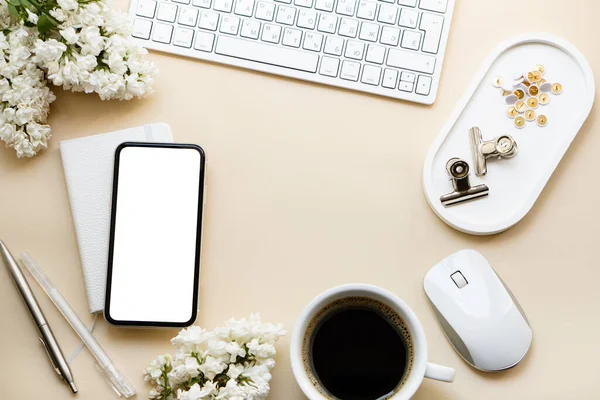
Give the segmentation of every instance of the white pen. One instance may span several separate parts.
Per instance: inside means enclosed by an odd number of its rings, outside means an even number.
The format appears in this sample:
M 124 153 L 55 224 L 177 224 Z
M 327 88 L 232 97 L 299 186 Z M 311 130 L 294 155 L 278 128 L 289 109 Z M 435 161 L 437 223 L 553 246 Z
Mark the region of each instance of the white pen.
M 21 259 L 26 267 L 39 284 L 44 290 L 90 351 L 97 361 L 96 365 L 118 395 L 128 398 L 136 394 L 135 390 L 123 374 L 118 371 L 108 356 L 57 289 L 53 286 L 51 282 L 33 259 L 26 253 L 22 253 Z

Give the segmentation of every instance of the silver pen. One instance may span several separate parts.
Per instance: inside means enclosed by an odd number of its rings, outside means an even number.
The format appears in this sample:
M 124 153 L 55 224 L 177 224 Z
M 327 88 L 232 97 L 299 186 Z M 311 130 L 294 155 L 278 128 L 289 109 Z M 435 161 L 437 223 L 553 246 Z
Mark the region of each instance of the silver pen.
M 73 377 L 65 358 L 48 324 L 40 307 L 35 298 L 31 289 L 17 263 L 2 240 L 0 240 L 0 253 L 6 267 L 10 273 L 40 333 L 40 339 L 45 349 L 56 372 L 68 385 L 73 393 L 77 393 L 77 388 L 75 385 Z

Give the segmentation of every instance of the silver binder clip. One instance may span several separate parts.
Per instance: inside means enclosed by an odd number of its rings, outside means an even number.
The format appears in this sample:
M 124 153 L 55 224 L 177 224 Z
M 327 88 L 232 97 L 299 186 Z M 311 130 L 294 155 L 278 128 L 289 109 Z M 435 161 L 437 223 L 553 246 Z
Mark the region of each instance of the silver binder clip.
M 489 188 L 484 184 L 471 187 L 469 180 L 469 166 L 467 162 L 458 158 L 451 158 L 446 165 L 446 169 L 451 178 L 454 191 L 450 193 L 441 196 L 440 199 L 441 203 L 446 207 L 459 203 L 482 197 L 487 196 L 489 192 Z
M 488 141 L 483 141 L 481 130 L 477 127 L 472 127 L 469 131 L 473 161 L 475 164 L 475 174 L 478 176 L 484 176 L 487 172 L 487 159 L 495 157 L 499 159 L 504 158 L 513 158 L 517 153 L 518 149 L 516 141 L 510 135 L 503 135 Z

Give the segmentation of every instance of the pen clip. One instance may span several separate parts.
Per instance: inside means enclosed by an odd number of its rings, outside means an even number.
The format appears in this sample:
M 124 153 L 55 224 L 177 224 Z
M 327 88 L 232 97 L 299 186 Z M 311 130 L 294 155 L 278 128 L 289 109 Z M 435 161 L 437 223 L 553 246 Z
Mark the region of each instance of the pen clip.
M 42 337 L 39 337 L 39 339 L 43 346 L 54 369 L 59 376 L 60 377 L 62 378 L 62 375 L 56 364 L 55 360 L 50 351 L 46 343 Z

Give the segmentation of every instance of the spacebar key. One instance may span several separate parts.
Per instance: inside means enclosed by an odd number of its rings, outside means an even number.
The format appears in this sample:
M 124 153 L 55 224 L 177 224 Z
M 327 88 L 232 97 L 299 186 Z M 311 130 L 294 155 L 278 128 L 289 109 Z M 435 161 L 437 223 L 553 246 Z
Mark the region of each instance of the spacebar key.
M 218 54 L 258 62 L 307 72 L 316 73 L 319 56 L 315 54 L 298 51 L 240 39 L 224 36 L 220 36 L 217 41 L 215 53 Z
M 429 74 L 433 74 L 434 70 L 436 58 L 432 56 L 425 55 L 409 51 L 390 49 L 388 54 L 387 65 L 399 68 L 412 70 Z

